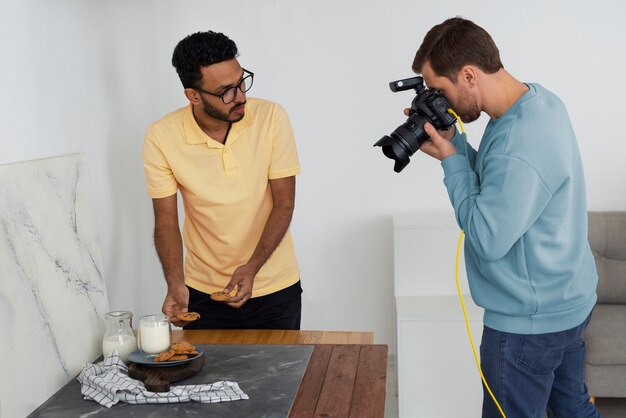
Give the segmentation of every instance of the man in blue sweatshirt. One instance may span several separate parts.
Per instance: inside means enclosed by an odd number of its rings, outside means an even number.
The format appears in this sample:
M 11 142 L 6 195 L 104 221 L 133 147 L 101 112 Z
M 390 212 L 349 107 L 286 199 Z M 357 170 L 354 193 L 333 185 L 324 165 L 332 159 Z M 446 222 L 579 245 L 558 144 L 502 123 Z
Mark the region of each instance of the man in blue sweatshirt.
M 426 35 L 415 57 L 412 70 L 422 75 L 428 88 L 440 90 L 464 123 L 473 122 L 485 111 L 490 118 L 477 152 L 467 142 L 464 134 L 437 131 L 429 124 L 424 128 L 431 139 L 420 147 L 423 152 L 440 160 L 444 171 L 444 181 L 459 225 L 465 232 L 465 260 L 471 294 L 475 302 L 485 310 L 483 335 L 480 349 L 482 368 L 486 379 L 507 417 L 542 418 L 547 410 L 550 417 L 599 417 L 590 401 L 584 379 L 585 344 L 583 334 L 596 301 L 597 272 L 587 238 L 587 212 L 583 169 L 574 132 L 564 105 L 558 97 L 538 84 L 520 82 L 504 69 L 495 43 L 486 31 L 470 21 L 456 17 L 433 27 Z M 484 390 L 483 417 L 500 417 L 500 413 L 490 396 Z

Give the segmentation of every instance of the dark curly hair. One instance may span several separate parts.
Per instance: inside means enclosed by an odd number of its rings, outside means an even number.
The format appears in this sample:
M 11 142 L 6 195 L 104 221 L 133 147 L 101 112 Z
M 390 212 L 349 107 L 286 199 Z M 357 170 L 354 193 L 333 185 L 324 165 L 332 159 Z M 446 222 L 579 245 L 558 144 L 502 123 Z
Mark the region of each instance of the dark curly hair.
M 187 36 L 177 44 L 174 50 L 172 58 L 172 64 L 175 68 L 184 87 L 185 88 L 191 88 L 198 87 L 198 82 L 202 79 L 201 68 L 206 66 L 235 58 L 238 54 L 238 50 L 235 42 L 222 33 L 208 31 L 206 32 L 197 32 Z

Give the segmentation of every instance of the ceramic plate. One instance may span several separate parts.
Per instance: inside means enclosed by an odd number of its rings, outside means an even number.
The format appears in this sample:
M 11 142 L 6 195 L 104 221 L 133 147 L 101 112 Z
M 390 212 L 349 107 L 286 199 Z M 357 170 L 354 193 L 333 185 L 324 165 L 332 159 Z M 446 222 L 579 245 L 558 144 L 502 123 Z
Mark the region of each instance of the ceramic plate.
M 160 367 L 166 367 L 184 364 L 190 362 L 195 359 L 203 355 L 203 351 L 197 348 L 198 354 L 194 356 L 184 360 L 170 361 L 162 362 L 158 362 L 154 361 L 154 357 L 150 357 L 138 350 L 133 352 L 129 354 L 128 360 L 132 362 L 144 365 Z

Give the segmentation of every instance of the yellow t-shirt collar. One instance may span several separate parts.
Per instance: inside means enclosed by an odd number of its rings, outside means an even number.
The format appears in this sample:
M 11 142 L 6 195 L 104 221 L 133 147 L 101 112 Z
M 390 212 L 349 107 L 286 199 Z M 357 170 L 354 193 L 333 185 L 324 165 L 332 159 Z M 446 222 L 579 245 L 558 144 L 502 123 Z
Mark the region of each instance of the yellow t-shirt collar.
M 239 138 L 239 133 L 250 125 L 253 118 L 249 113 L 251 109 L 247 107 L 245 117 L 240 121 L 232 124 L 231 128 L 228 134 L 228 138 L 225 145 L 211 138 L 200 128 L 193 115 L 193 109 L 190 103 L 186 108 L 183 120 L 183 126 L 185 133 L 186 142 L 191 145 L 201 144 L 206 143 L 209 147 L 216 148 L 222 148 L 230 146 L 233 143 Z

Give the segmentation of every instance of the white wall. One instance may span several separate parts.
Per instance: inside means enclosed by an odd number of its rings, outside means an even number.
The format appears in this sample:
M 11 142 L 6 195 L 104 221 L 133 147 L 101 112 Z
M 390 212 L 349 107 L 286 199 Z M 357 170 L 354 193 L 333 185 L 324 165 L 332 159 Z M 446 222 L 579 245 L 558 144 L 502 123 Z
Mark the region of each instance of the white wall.
M 374 330 L 377 342 L 393 344 L 392 213 L 450 210 L 439 164 L 419 153 L 401 174 L 393 173 L 392 162 L 371 145 L 404 121 L 402 110 L 413 99 L 410 92 L 392 94 L 386 86 L 390 80 L 409 76 L 413 56 L 427 29 L 448 17 L 461 14 L 488 29 L 498 44 L 506 68 L 523 81 L 538 81 L 561 96 L 568 107 L 577 132 L 587 176 L 589 207 L 596 210 L 626 210 L 626 166 L 621 163 L 626 147 L 621 135 L 621 105 L 626 92 L 626 30 L 623 22 L 626 6 L 620 1 L 529 1 L 506 4 L 500 1 L 463 2 L 458 0 L 444 2 L 333 0 L 214 1 L 162 1 L 0 0 L 0 163 L 86 151 L 95 197 L 101 249 L 112 309 L 131 309 L 138 315 L 159 311 L 165 288 L 152 242 L 152 206 L 145 191 L 141 161 L 141 145 L 146 125 L 186 102 L 170 60 L 173 47 L 182 37 L 195 31 L 211 29 L 225 32 L 239 44 L 241 64 L 257 74 L 251 95 L 275 100 L 286 107 L 295 128 L 303 172 L 298 179 L 297 206 L 292 228 L 300 261 L 304 293 L 303 329 Z M 470 142 L 477 146 L 486 118 L 468 127 Z M 454 263 L 443 257 L 439 263 Z

